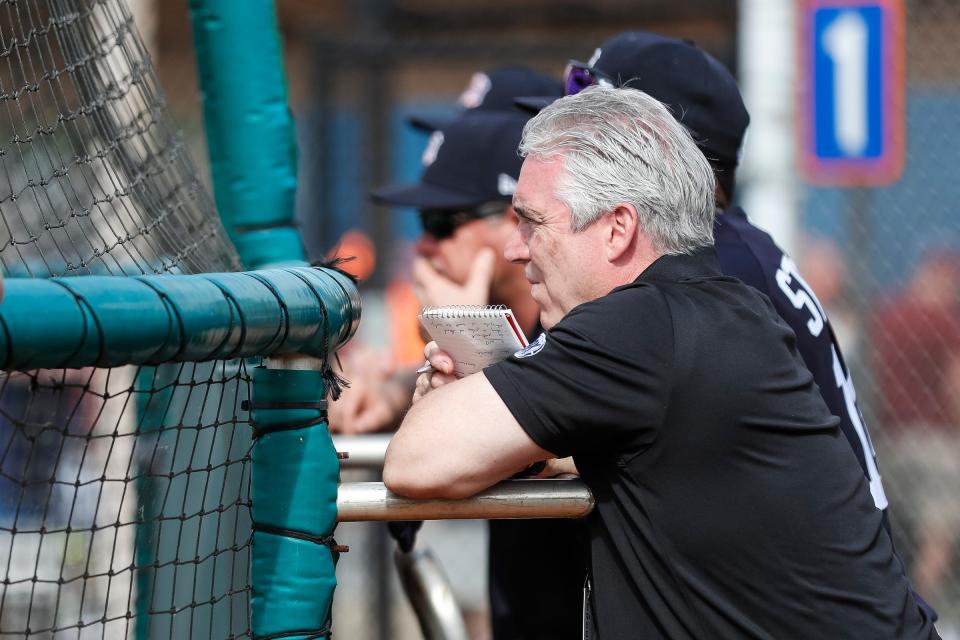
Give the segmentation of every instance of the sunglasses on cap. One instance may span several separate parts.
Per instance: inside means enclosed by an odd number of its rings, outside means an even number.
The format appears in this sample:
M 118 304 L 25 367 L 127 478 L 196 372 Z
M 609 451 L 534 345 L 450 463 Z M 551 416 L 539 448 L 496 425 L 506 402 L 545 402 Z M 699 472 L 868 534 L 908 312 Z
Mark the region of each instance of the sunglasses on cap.
M 578 93 L 588 87 L 597 84 L 604 86 L 615 86 L 611 77 L 594 67 L 582 62 L 571 60 L 567 65 L 564 72 L 564 81 L 563 83 L 565 95 L 573 95 Z
M 420 220 L 423 231 L 438 240 L 446 239 L 454 235 L 456 229 L 467 222 L 494 216 L 501 214 L 509 208 L 511 202 L 505 201 L 491 201 L 469 209 L 419 209 Z

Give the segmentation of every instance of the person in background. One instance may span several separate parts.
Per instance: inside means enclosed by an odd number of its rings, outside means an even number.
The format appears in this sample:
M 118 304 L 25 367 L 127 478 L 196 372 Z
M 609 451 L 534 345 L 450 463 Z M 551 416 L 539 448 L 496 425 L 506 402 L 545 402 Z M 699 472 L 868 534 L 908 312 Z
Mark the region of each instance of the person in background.
M 455 225 L 442 222 L 450 216 L 427 213 L 428 222 L 441 221 L 425 231 L 416 246 L 413 264 L 413 290 L 420 307 L 454 304 L 486 304 L 500 295 L 500 283 L 491 282 L 495 266 L 500 274 L 509 273 L 510 266 L 496 265 L 503 243 L 493 238 L 479 238 L 475 232 L 479 225 L 469 225 L 454 234 L 457 238 L 439 237 L 431 233 L 440 229 L 443 234 Z M 408 404 L 415 378 L 414 367 L 402 368 L 393 363 L 395 359 L 369 349 L 352 349 L 344 359 L 343 375 L 352 383 L 337 402 L 330 404 L 330 424 L 334 433 L 361 434 L 394 429 Z M 457 100 L 459 114 L 415 113 L 408 118 L 409 125 L 431 134 L 422 158 L 425 170 L 432 164 L 444 139 L 443 130 L 464 113 L 510 113 L 522 117 L 514 103 L 517 97 L 525 95 L 561 95 L 560 80 L 520 65 L 503 65 L 474 73 Z M 387 291 L 402 303 L 393 308 L 410 308 L 405 291 Z M 405 350 L 409 343 L 419 340 L 419 335 L 394 336 Z M 505 187 L 517 176 L 506 171 Z M 390 327 L 395 332 L 399 326 L 410 327 L 407 321 L 398 321 L 398 327 Z M 508 164 L 518 172 L 519 158 Z M 493 251 L 476 251 L 476 247 L 491 247 Z M 503 199 L 498 189 L 491 197 Z M 422 348 L 422 340 L 417 347 L 418 355 Z M 392 204 L 389 197 L 380 201 Z
M 522 269 L 502 258 L 506 242 L 518 222 L 509 206 L 521 163 L 517 150 L 523 125 L 530 117 L 512 103 L 518 96 L 536 94 L 560 96 L 559 80 L 514 64 L 475 74 L 458 102 L 465 110 L 451 120 L 422 115 L 411 117 L 411 124 L 433 132 L 423 155 L 424 173 L 419 184 L 387 187 L 373 191 L 373 198 L 386 204 L 418 207 L 423 233 L 417 245 L 413 265 L 414 287 L 421 306 L 503 304 L 513 309 L 526 335 L 532 338 L 540 332 L 535 305 Z M 581 523 L 565 520 L 490 521 L 488 589 L 493 640 L 580 638 L 577 629 L 582 601 L 583 547 Z M 331 409 L 331 428 L 336 431 L 353 433 L 394 428 L 408 406 L 415 376 L 413 370 L 387 372 L 368 359 L 367 369 L 346 374 L 353 385 Z M 391 524 L 391 530 L 403 550 L 412 548 L 417 525 Z
M 943 581 L 954 558 L 960 524 L 960 500 L 957 489 L 960 485 L 960 390 L 960 251 L 955 246 L 928 250 L 917 265 L 904 290 L 880 304 L 874 316 L 873 339 L 876 349 L 875 375 L 879 392 L 879 417 L 888 441 L 887 455 L 904 491 L 901 504 L 913 506 L 916 515 L 913 527 L 918 549 L 911 570 L 920 591 L 934 598 L 942 597 Z
M 384 187 L 373 192 L 373 197 L 382 203 L 419 208 L 423 234 L 418 244 L 414 273 L 423 306 L 458 304 L 502 304 L 511 308 L 525 333 L 532 338 L 539 334 L 537 308 L 522 268 L 503 258 L 506 243 L 517 227 L 517 217 L 510 204 L 522 162 L 517 153 L 521 134 L 530 114 L 516 110 L 465 113 L 441 130 L 442 138 L 419 183 Z M 531 638 L 578 638 L 584 570 L 582 524 L 571 520 L 490 521 L 488 589 L 491 609 L 491 627 L 495 640 Z M 416 529 L 406 524 L 393 524 L 391 529 L 404 550 L 411 548 Z M 413 385 L 407 387 L 406 408 Z

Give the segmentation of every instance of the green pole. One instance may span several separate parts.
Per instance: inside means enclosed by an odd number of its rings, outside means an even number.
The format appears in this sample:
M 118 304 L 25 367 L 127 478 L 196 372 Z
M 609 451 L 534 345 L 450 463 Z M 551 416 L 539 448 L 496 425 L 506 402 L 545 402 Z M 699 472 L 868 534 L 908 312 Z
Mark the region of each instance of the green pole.
M 291 267 L 240 273 L 122 277 L 98 276 L 47 279 L 11 278 L 6 281 L 6 296 L 0 307 L 0 368 L 15 370 L 217 360 L 273 354 L 272 363 L 307 359 L 316 370 L 255 369 L 252 384 L 252 419 L 258 439 L 252 450 L 254 535 L 251 555 L 252 625 L 257 637 L 277 637 L 272 630 L 282 628 L 308 638 L 328 628 L 335 579 L 333 539 L 339 466 L 326 425 L 325 385 L 330 353 L 350 339 L 359 321 L 360 308 L 355 285 L 349 277 L 333 269 Z M 170 569 L 157 569 L 158 553 L 170 554 L 155 523 L 163 507 L 156 501 L 157 478 L 175 459 L 153 443 L 166 436 L 167 411 L 173 399 L 167 384 L 177 369 L 142 370 L 134 388 L 150 399 L 140 405 L 138 451 L 139 461 L 138 493 L 143 508 L 136 538 L 137 590 L 135 633 L 141 638 L 186 632 L 185 622 L 159 606 L 177 595 Z M 156 610 L 164 619 L 149 617 Z
M 282 48 L 273 0 L 190 0 L 190 9 L 215 199 L 222 220 L 247 269 L 305 259 L 305 254 L 293 220 L 297 170 L 294 128 L 288 105 Z
M 252 515 L 254 531 L 251 565 L 253 638 L 314 638 L 329 634 L 337 552 L 331 536 L 335 525 L 339 464 L 326 424 L 324 369 L 339 342 L 329 341 L 324 352 L 298 350 L 316 357 L 319 371 L 260 367 L 253 371 L 250 410 L 256 440 L 252 453 Z M 293 125 L 288 105 L 281 46 L 273 0 L 190 0 L 191 15 L 215 195 L 222 220 L 248 269 L 305 258 L 304 250 L 292 223 L 297 172 Z M 356 325 L 349 316 L 328 314 L 326 330 L 341 330 L 348 339 Z

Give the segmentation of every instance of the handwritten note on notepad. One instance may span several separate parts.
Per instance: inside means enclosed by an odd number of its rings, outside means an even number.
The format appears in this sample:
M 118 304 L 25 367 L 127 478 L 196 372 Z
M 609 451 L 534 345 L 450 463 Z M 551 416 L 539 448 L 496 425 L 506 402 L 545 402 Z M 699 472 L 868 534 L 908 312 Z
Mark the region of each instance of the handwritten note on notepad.
M 442 350 L 446 351 L 454 360 L 456 377 L 463 377 L 481 370 L 485 367 L 500 361 L 528 345 L 527 341 L 511 310 L 501 305 L 495 306 L 463 306 L 431 307 L 424 309 L 418 317 L 420 323 Z

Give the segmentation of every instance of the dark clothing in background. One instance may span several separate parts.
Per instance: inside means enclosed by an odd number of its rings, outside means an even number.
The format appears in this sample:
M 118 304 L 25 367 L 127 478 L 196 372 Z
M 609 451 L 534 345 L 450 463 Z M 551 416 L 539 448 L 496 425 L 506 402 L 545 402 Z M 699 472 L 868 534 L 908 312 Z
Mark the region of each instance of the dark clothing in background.
M 723 274 L 737 278 L 768 296 L 778 314 L 793 330 L 797 338 L 797 347 L 831 413 L 840 418 L 840 426 L 857 457 L 858 462 L 870 481 L 875 504 L 882 510 L 887 509 L 887 501 L 876 464 L 873 446 L 856 402 L 856 393 L 840 349 L 826 315 L 815 296 L 799 274 L 793 261 L 781 250 L 767 233 L 752 225 L 741 208 L 733 207 L 718 215 L 714 226 L 715 248 Z

